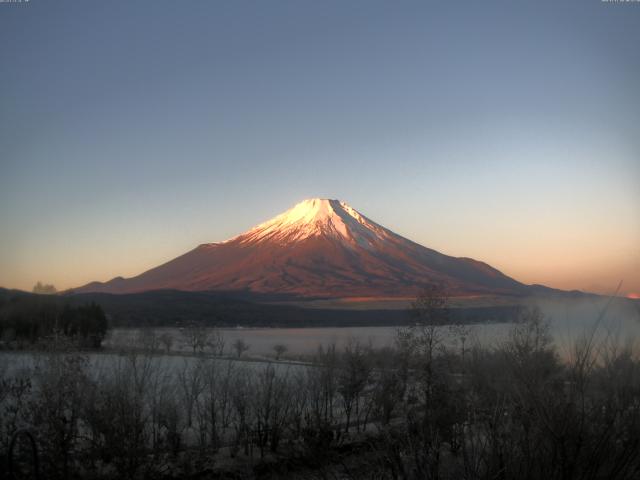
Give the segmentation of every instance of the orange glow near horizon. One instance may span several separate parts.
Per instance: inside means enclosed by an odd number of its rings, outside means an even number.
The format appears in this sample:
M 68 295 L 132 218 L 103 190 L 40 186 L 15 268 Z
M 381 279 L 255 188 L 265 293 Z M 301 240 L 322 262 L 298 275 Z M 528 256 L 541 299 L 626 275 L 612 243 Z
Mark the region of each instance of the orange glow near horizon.
M 524 284 L 540 284 L 553 288 L 582 291 L 606 295 L 612 294 L 619 282 L 624 281 L 619 295 L 637 299 L 640 291 L 640 254 L 637 250 L 639 223 L 627 219 L 636 218 L 634 208 L 630 206 L 618 216 L 591 215 L 583 220 L 576 218 L 571 222 L 557 212 L 548 212 L 543 216 L 511 216 L 503 222 L 481 223 L 476 212 L 454 207 L 461 215 L 427 219 L 416 226 L 414 217 L 398 215 L 395 211 L 384 215 L 372 208 L 372 212 L 360 210 L 366 216 L 397 233 L 424 246 L 455 257 L 470 257 L 488 264 Z M 0 251 L 0 287 L 30 290 L 37 281 L 54 284 L 58 290 L 72 289 L 94 281 L 107 281 L 117 276 L 132 277 L 172 259 L 190 250 L 200 243 L 224 239 L 246 230 L 266 218 L 257 215 L 251 219 L 243 219 L 242 224 L 211 234 L 207 220 L 175 218 L 159 226 L 135 223 L 132 228 L 105 231 L 102 227 L 82 222 L 80 230 L 87 241 L 68 244 L 68 230 L 48 232 L 48 248 L 41 248 L 40 236 L 26 235 L 13 245 L 7 245 L 4 253 L 13 252 L 3 259 Z M 221 212 L 215 223 L 222 225 L 240 223 L 233 213 Z M 185 228 L 169 229 L 166 225 L 183 224 Z M 591 227 L 597 224 L 603 227 L 595 230 Z
M 508 235 L 486 238 L 480 233 L 463 243 L 464 235 L 454 238 L 441 234 L 435 243 L 399 229 L 412 240 L 452 256 L 468 256 L 487 263 L 513 278 L 527 284 L 535 283 L 565 290 L 578 290 L 607 295 L 612 294 L 619 281 L 624 280 L 619 295 L 632 299 L 640 299 L 640 259 L 632 254 L 624 259 L 602 254 L 598 256 L 595 252 L 605 250 L 606 241 L 586 241 L 578 247 L 571 249 L 565 244 L 561 246 L 541 234 L 534 239 L 529 235 Z M 106 281 L 117 276 L 132 277 L 184 253 L 206 237 L 194 241 L 185 234 L 181 242 L 172 243 L 159 241 L 155 248 L 140 244 L 130 237 L 123 235 L 118 238 L 105 239 L 100 246 L 100 255 L 96 255 L 96 249 L 78 247 L 74 249 L 62 248 L 46 251 L 34 249 L 29 262 L 18 262 L 20 256 L 16 255 L 15 262 L 0 270 L 0 287 L 15 288 L 29 291 L 37 281 L 54 284 L 60 290 L 78 287 L 93 281 Z M 627 242 L 619 242 L 616 251 L 631 251 L 631 235 L 626 235 Z M 426 233 L 424 237 L 436 237 Z M 158 232 L 157 238 L 161 237 L 162 232 Z

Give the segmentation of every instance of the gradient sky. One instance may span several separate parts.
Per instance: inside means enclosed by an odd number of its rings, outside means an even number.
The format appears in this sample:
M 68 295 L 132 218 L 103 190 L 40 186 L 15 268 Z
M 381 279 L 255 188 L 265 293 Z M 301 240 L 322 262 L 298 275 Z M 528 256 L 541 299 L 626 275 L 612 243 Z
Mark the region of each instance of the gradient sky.
M 352 2 L 348 1 L 66 1 L 32 0 L 21 3 L 0 3 L 0 286 L 29 289 L 39 280 L 67 288 L 120 275 L 131 276 L 185 252 L 200 243 L 225 240 L 309 197 L 339 198 L 395 232 L 447 254 L 481 259 L 524 282 L 610 293 L 624 279 L 623 293 L 640 292 L 640 3 L 604 3 L 599 0 L 561 1 Z

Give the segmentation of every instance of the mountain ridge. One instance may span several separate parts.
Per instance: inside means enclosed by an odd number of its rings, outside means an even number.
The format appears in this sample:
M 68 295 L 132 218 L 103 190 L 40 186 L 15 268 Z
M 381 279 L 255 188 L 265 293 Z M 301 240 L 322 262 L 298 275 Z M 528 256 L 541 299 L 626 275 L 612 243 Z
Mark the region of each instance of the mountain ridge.
M 484 294 L 527 295 L 533 288 L 511 278 L 484 262 L 466 257 L 452 257 L 409 240 L 373 221 L 344 202 L 332 199 L 313 198 L 301 202 L 283 213 L 223 242 L 205 243 L 167 262 L 131 278 L 117 277 L 107 282 L 93 282 L 78 288 L 76 292 L 132 293 L 163 289 L 191 291 L 245 291 L 257 293 L 284 293 L 303 297 L 396 296 L 413 296 L 429 284 L 442 284 L 452 296 Z

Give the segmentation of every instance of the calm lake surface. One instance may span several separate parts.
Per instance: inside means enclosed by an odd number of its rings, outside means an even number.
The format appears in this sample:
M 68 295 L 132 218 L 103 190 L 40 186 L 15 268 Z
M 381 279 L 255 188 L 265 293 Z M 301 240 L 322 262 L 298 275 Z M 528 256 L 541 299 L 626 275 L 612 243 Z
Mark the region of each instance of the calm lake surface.
M 640 311 L 638 304 L 624 299 L 616 299 L 607 306 L 607 299 L 587 299 L 566 301 L 541 301 L 535 302 L 549 323 L 554 342 L 561 354 L 566 353 L 575 340 L 595 332 L 595 337 L 601 339 L 606 338 L 621 345 L 636 344 L 640 336 Z M 230 355 L 232 343 L 241 338 L 249 345 L 248 356 L 273 357 L 275 345 L 282 344 L 286 346 L 288 356 L 308 355 L 314 353 L 319 347 L 334 344 L 340 349 L 348 342 L 354 340 L 380 348 L 394 345 L 397 327 L 329 327 L 327 328 L 231 328 L 219 329 L 225 339 L 225 352 Z M 491 346 L 504 340 L 512 326 L 511 324 L 486 324 L 471 326 L 471 338 L 482 345 Z M 139 329 L 114 329 L 105 342 L 105 346 L 112 348 L 136 346 L 139 336 Z M 189 347 L 185 342 L 180 328 L 159 328 L 154 330 L 158 336 L 167 331 L 173 338 L 172 351 L 189 351 Z M 443 327 L 443 335 L 448 335 L 448 329 Z
M 233 356 L 232 344 L 240 338 L 250 346 L 242 362 L 231 361 L 238 368 L 260 369 L 266 367 L 265 360 L 273 360 L 275 356 L 273 347 L 278 344 L 286 345 L 287 349 L 284 359 L 295 360 L 293 364 L 281 363 L 277 368 L 292 372 L 305 366 L 295 365 L 297 359 L 308 360 L 308 356 L 316 352 L 319 346 L 335 345 L 339 350 L 353 340 L 379 348 L 393 346 L 397 331 L 396 327 L 332 327 L 326 328 L 239 328 L 219 329 L 225 340 L 225 355 Z M 621 346 L 630 346 L 640 356 L 640 303 L 623 300 L 617 300 L 611 303 L 605 311 L 606 299 L 565 302 L 539 302 L 537 305 L 548 320 L 554 343 L 561 357 L 568 358 L 576 340 L 592 334 L 598 340 L 602 340 Z M 91 353 L 89 357 L 95 374 L 111 371 L 127 360 L 126 356 L 118 353 L 119 349 L 140 348 L 141 329 L 112 329 L 105 341 L 105 350 L 101 353 Z M 163 355 L 163 346 L 159 344 L 153 363 L 170 371 L 183 368 L 198 358 L 188 355 L 193 351 L 186 342 L 182 330 L 177 328 L 158 328 L 153 330 L 156 337 L 168 332 L 173 340 L 171 355 Z M 476 342 L 487 347 L 497 345 L 506 338 L 513 324 L 495 324 L 473 325 L 467 342 L 469 346 Z M 25 351 L 21 352 L 0 351 L 0 376 L 31 367 L 37 362 L 47 361 L 46 356 Z M 231 360 L 214 359 L 225 369 Z M 451 335 L 448 327 L 442 327 L 443 336 Z

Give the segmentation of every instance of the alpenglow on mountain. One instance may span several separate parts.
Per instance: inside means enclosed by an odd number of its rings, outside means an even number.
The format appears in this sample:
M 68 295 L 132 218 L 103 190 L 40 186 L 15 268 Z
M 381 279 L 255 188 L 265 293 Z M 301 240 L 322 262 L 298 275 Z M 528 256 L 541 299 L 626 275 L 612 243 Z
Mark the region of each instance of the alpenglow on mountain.
M 282 214 L 224 242 L 204 244 L 164 264 L 129 279 L 119 277 L 105 283 L 93 282 L 75 291 L 84 292 L 129 293 L 165 289 L 192 291 L 240 291 L 273 294 L 291 294 L 306 297 L 403 297 L 415 295 L 427 285 L 435 283 L 444 285 L 451 295 L 524 294 L 528 287 L 484 263 L 468 258 L 451 257 L 413 242 L 379 225 L 341 201 L 315 198 L 303 201 Z

